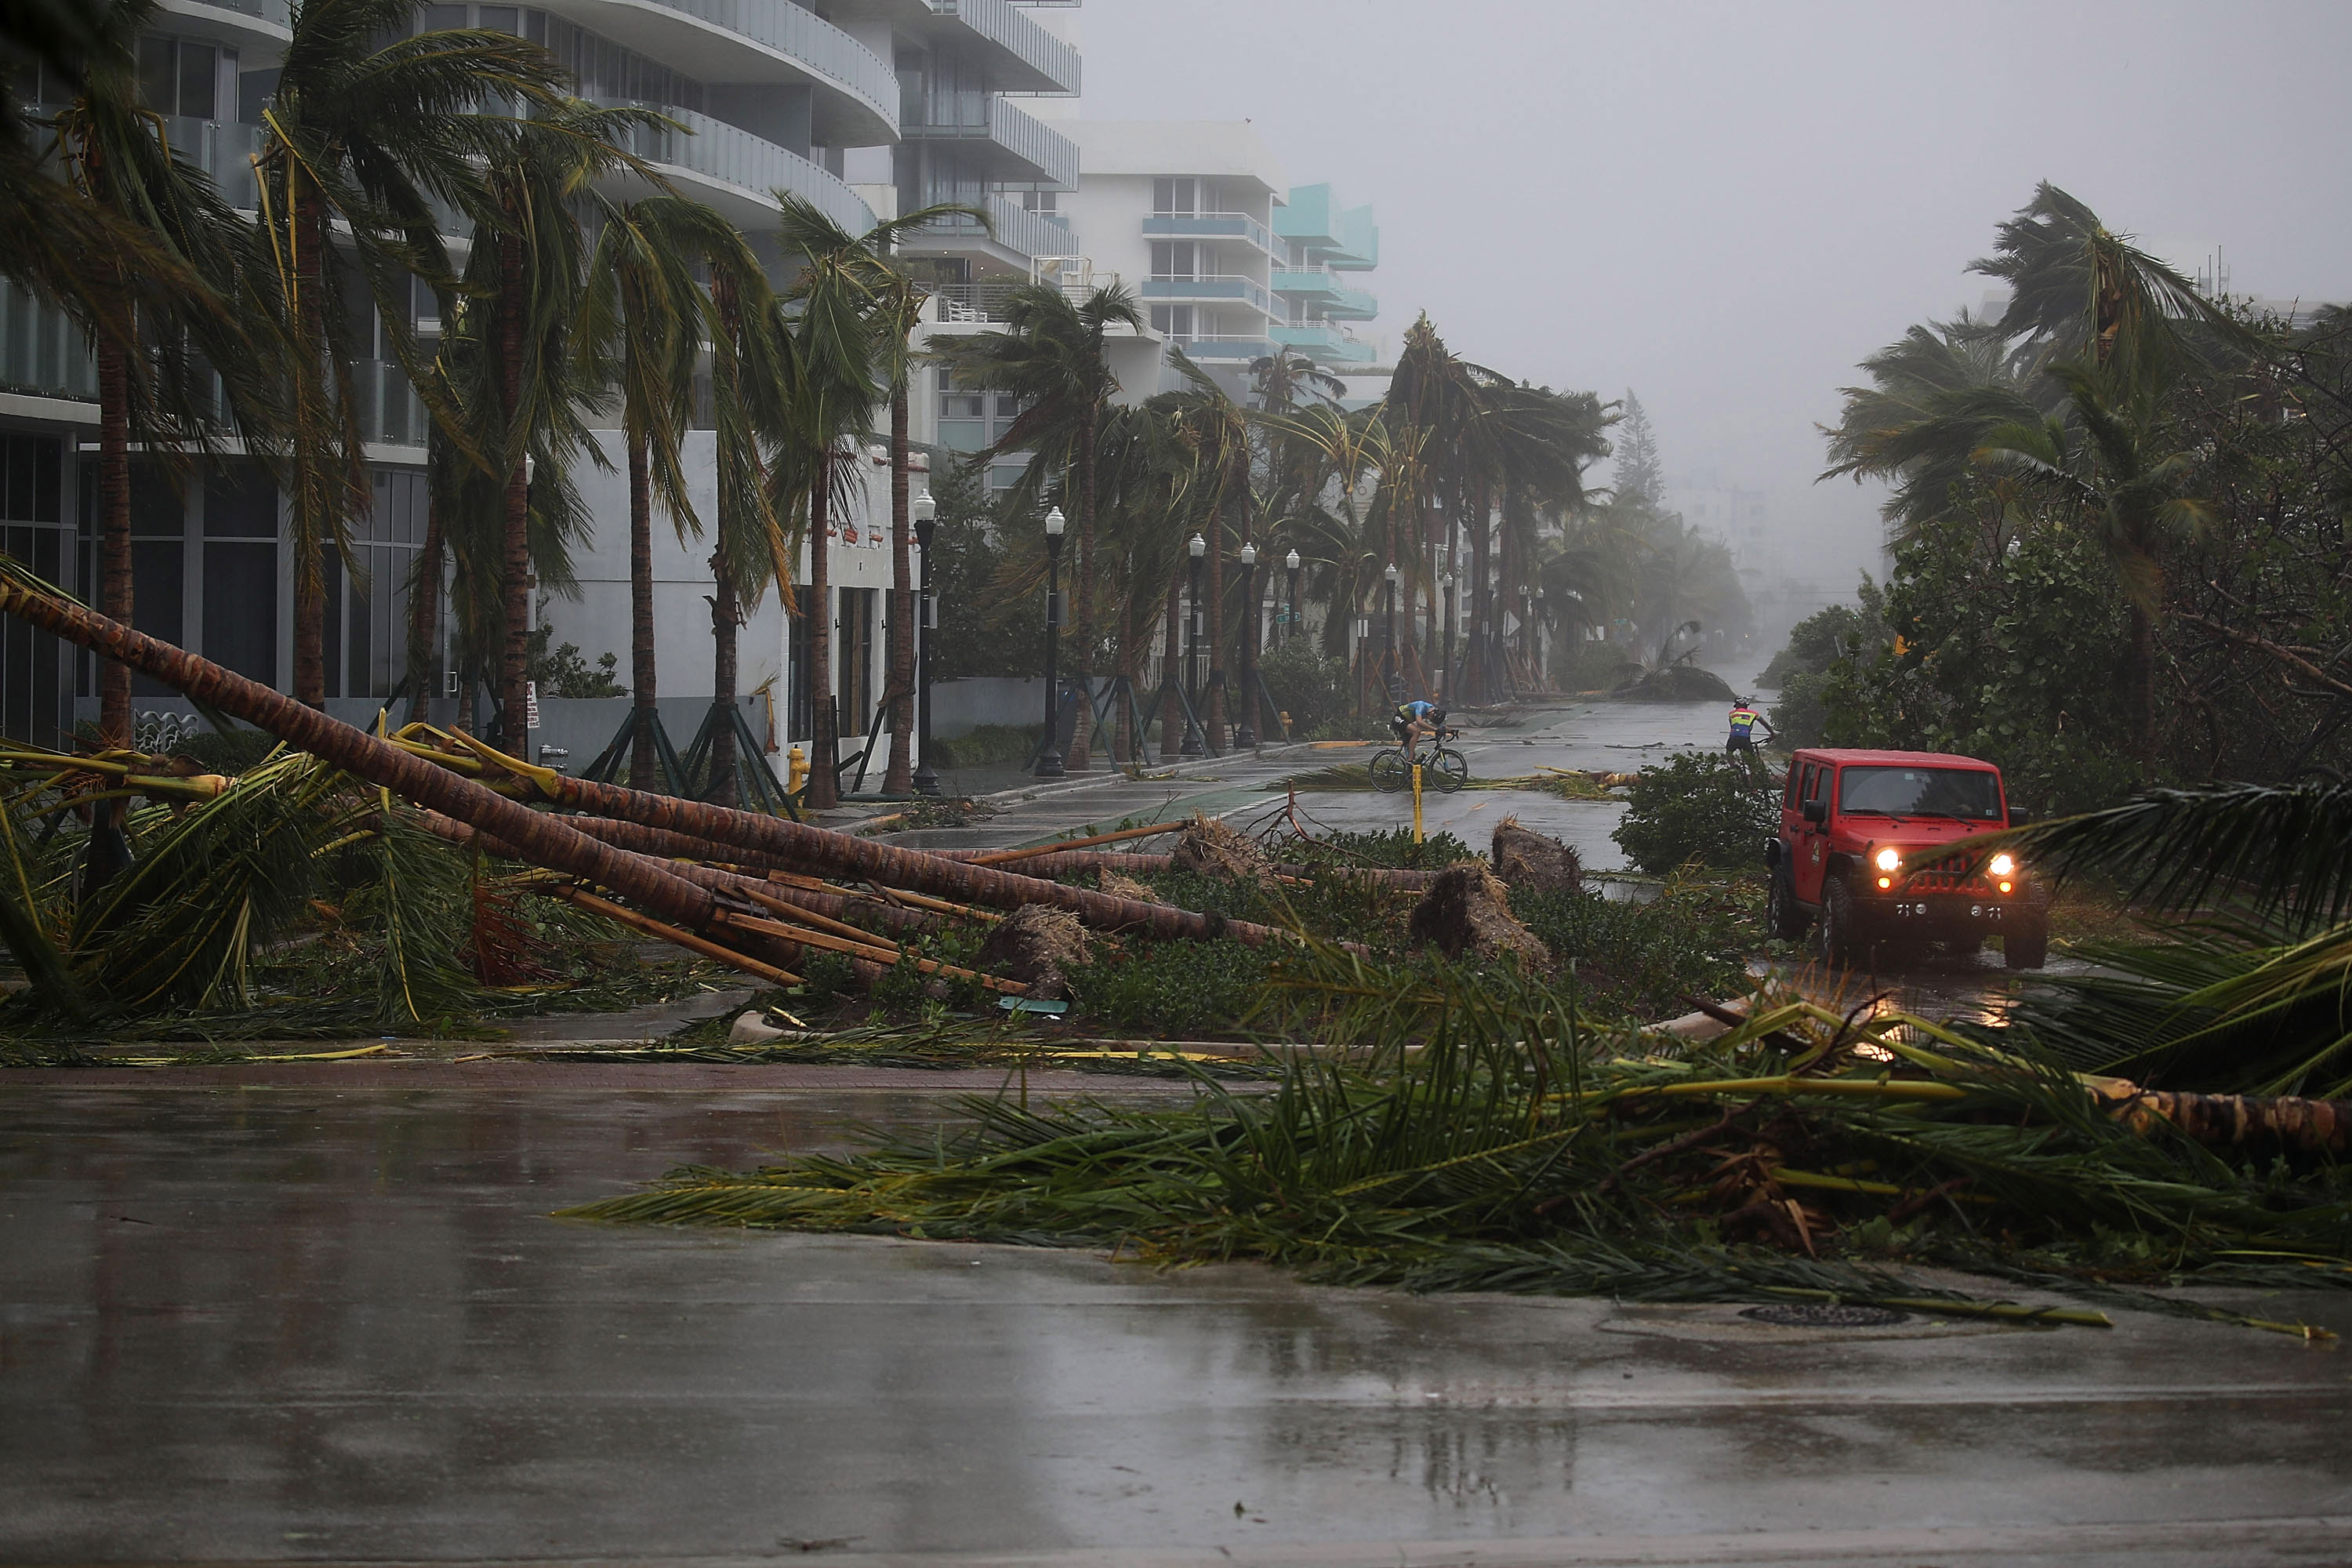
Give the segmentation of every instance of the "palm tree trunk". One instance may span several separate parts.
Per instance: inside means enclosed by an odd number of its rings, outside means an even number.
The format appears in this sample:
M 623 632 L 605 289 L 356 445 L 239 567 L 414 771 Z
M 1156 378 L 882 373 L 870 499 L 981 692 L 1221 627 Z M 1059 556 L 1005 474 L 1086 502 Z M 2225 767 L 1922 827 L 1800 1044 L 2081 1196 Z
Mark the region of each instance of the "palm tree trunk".
M 828 520 L 831 453 L 829 446 L 822 451 L 811 482 L 809 503 L 809 585 L 812 602 L 807 630 L 808 667 L 803 675 L 811 727 L 811 769 L 804 803 L 814 809 L 828 809 L 839 804 L 833 662 Z
M 2128 645 L 2126 671 L 2127 693 L 2137 731 L 2135 748 L 2143 769 L 2153 769 L 2157 755 L 2157 737 L 2153 684 L 2155 652 L 2153 616 L 2137 602 L 2127 602 Z
M 1179 608 L 1180 581 L 1172 574 L 1165 603 L 1163 635 L 1163 697 L 1160 707 L 1161 739 L 1160 758 L 1163 763 L 1178 758 L 1183 740 L 1182 716 L 1178 695 L 1180 682 L 1184 679 L 1181 662 L 1184 653 L 1180 645 Z
M 730 715 L 737 697 L 740 616 L 737 586 L 723 542 L 710 557 L 714 584 L 711 616 L 714 642 L 713 713 L 719 716 L 712 727 L 706 798 L 717 805 L 732 807 L 737 802 L 737 745 Z
M 903 377 L 892 388 L 890 439 L 893 581 L 889 624 L 889 758 L 882 784 L 885 794 L 911 794 L 915 626 L 910 556 L 910 511 L 908 459 L 908 394 Z
M 501 743 L 511 753 L 528 759 L 528 657 L 530 603 L 529 488 L 526 464 L 518 451 L 505 479 L 503 500 L 502 603 L 504 626 L 504 653 L 501 674 Z M 500 238 L 501 292 L 498 331 L 500 389 L 508 441 L 520 446 L 520 387 L 522 369 L 521 243 L 512 235 Z
M 133 574 L 130 507 L 130 462 L 128 449 L 128 370 L 123 347 L 110 337 L 98 344 L 96 357 L 100 406 L 100 506 L 101 523 L 101 606 L 107 616 L 127 626 L 133 624 Z M 100 740 L 104 747 L 129 749 L 133 743 L 131 670 L 128 665 L 109 661 L 100 665 Z
M 423 722 L 428 715 L 428 704 L 439 686 L 440 666 L 436 657 L 440 589 L 446 543 L 443 515 L 437 496 L 428 494 L 428 528 L 412 578 L 407 662 L 410 693 L 408 718 L 411 722 Z
M 1133 607 L 1131 595 L 1123 592 L 1119 598 L 1118 640 L 1114 653 L 1120 687 L 1118 697 L 1118 720 L 1115 732 L 1113 763 L 1137 766 L 1142 762 L 1138 714 L 1134 696 L 1137 661 L 1133 635 Z
M 657 679 L 653 600 L 652 515 L 649 448 L 642 431 L 627 434 L 630 533 L 631 658 L 634 721 L 630 776 L 634 787 L 645 791 L 658 787 L 661 763 L 656 741 Z
M 324 431 L 336 421 L 335 410 L 323 406 L 294 415 L 308 434 L 298 433 L 295 479 L 293 631 L 294 689 L 297 700 L 323 712 L 325 700 L 324 557 L 334 538 L 328 496 L 341 477 L 327 470 L 343 457 Z M 325 209 L 316 191 L 305 181 L 301 184 L 289 234 L 294 256 L 295 298 L 291 303 L 296 337 L 308 362 L 303 375 L 318 384 L 314 389 L 320 400 L 331 403 L 335 381 L 327 363 L 328 343 L 323 315 L 317 307 L 322 298 L 320 258 L 329 239 Z
M 1089 771 L 1094 715 L 1091 687 L 1092 658 L 1095 649 L 1093 572 L 1097 493 L 1096 446 L 1098 415 L 1091 410 L 1086 420 L 1075 461 L 1079 521 L 1077 569 L 1069 595 L 1076 635 L 1066 647 L 1071 661 L 1070 674 L 1083 695 L 1074 726 L 1072 740 L 1064 760 L 1066 773 Z

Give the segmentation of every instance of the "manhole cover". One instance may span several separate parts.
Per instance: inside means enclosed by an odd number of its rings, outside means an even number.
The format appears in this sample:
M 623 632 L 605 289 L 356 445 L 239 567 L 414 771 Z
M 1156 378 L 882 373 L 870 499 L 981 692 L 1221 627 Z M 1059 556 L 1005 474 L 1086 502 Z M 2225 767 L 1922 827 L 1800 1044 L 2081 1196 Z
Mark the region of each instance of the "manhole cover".
M 1746 1309 L 1738 1314 L 1744 1318 L 1780 1326 L 1805 1328 L 1879 1328 L 1907 1322 L 1910 1313 L 1874 1306 L 1821 1303 L 1775 1303 Z

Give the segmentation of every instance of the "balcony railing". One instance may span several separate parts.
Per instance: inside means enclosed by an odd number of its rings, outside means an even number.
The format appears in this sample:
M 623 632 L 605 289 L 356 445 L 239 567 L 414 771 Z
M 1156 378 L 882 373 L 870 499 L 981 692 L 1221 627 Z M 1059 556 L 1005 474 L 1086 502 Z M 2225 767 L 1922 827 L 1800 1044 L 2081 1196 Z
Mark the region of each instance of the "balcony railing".
M 254 17 L 279 27 L 291 29 L 291 0 L 194 0 L 198 4 Z
M 0 391 L 88 402 L 97 400 L 95 360 L 81 331 L 56 306 L 16 284 L 0 279 Z
M 651 0 L 655 4 L 745 37 L 821 73 L 862 100 L 885 122 L 895 121 L 900 91 L 893 68 L 847 32 L 790 0 Z
M 1065 223 L 1048 215 L 1029 211 L 998 195 L 987 194 L 976 204 L 990 215 L 994 227 L 994 243 L 1026 258 L 1076 254 L 1077 237 Z M 912 247 L 919 251 L 949 244 L 984 242 L 980 226 L 967 218 L 952 217 L 929 225 L 909 238 Z
M 1190 357 L 1196 360 L 1244 361 L 1268 357 L 1274 353 L 1274 343 L 1264 338 L 1179 338 L 1171 340 Z
M 404 373 L 395 362 L 372 359 L 352 364 L 352 379 L 360 426 L 364 439 L 371 443 L 416 447 L 425 445 L 428 425 L 426 413 Z
M 1154 276 L 1142 283 L 1141 296 L 1145 300 L 1243 301 L 1269 315 L 1274 314 L 1270 297 L 1265 288 L 1244 275 L 1207 275 L 1184 278 Z
M 666 105 L 651 105 L 684 129 L 639 125 L 629 133 L 629 150 L 651 163 L 672 165 L 739 188 L 769 205 L 771 192 L 781 189 L 801 195 L 853 235 L 863 235 L 875 225 L 873 211 L 848 185 L 811 161 L 733 125 L 691 110 Z
M 1325 268 L 1276 267 L 1272 273 L 1272 289 L 1276 293 L 1320 298 L 1335 293 L 1339 286 L 1334 274 Z
M 1000 97 L 983 99 L 984 119 L 978 124 L 901 123 L 901 134 L 908 139 L 985 141 L 1017 159 L 1048 183 L 1075 189 L 1079 174 L 1079 151 L 1075 142 Z
M 1270 255 L 1279 257 L 1276 240 L 1264 225 L 1247 215 L 1234 213 L 1154 213 L 1142 219 L 1142 232 L 1147 237 L 1241 238 Z
M 1052 89 L 1073 94 L 1080 89 L 1080 53 L 1075 47 L 1053 35 L 1008 0 L 928 0 L 933 15 L 954 18 L 975 33 L 1013 55 L 1051 84 Z
M 262 128 L 236 122 L 223 122 L 173 116 L 160 119 L 161 132 L 174 155 L 204 171 L 212 180 L 222 199 L 236 209 L 250 211 L 256 207 L 256 174 L 250 160 L 260 145 Z

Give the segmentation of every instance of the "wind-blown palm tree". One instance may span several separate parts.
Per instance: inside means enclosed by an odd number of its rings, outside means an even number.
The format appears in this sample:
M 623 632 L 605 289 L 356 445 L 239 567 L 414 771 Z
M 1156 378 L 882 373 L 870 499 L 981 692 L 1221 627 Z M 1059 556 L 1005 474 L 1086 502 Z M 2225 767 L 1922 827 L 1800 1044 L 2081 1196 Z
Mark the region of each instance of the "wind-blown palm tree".
M 436 200 L 489 220 L 479 168 L 500 153 L 516 121 L 480 106 L 513 102 L 559 111 L 564 71 L 544 48 L 488 28 L 440 30 L 409 36 L 420 0 L 301 0 L 263 121 L 256 179 L 272 275 L 271 314 L 289 346 L 282 355 L 294 563 L 295 696 L 312 706 L 324 705 L 324 550 L 348 551 L 351 521 L 373 504 L 352 363 L 367 355 L 355 335 L 354 284 L 373 305 L 390 354 L 425 397 L 438 401 L 410 323 L 412 278 L 422 278 L 443 294 L 443 319 L 452 316 L 450 273 Z M 464 446 L 472 439 L 446 403 L 434 408 L 446 434 Z
M 838 267 L 844 282 L 863 291 L 889 397 L 889 450 L 893 588 L 888 619 L 890 674 L 884 700 L 889 705 L 891 748 L 882 786 L 886 794 L 905 794 L 911 788 L 915 626 L 910 556 L 908 391 L 914 359 L 911 339 L 920 323 L 927 291 L 895 254 L 907 237 L 945 218 L 967 218 L 992 235 L 993 218 L 982 209 L 951 204 L 935 204 L 877 224 L 861 236 L 852 236 L 814 204 L 779 192 L 782 210 L 780 242 L 784 252 Z
M 638 790 L 656 789 L 661 777 L 653 598 L 652 524 L 656 504 L 667 515 L 681 542 L 703 531 L 691 502 L 680 451 L 691 419 L 694 382 L 703 344 L 719 328 L 694 268 L 696 258 L 742 246 L 741 237 L 711 209 L 677 196 L 658 195 L 607 207 L 589 259 L 573 348 L 584 383 L 614 386 L 619 399 L 630 508 L 632 744 L 630 778 Z
M 1022 407 L 1003 437 L 977 456 L 983 461 L 1018 451 L 1029 454 L 1029 462 L 1013 491 L 1013 507 L 1034 510 L 1055 474 L 1067 470 L 1077 530 L 1077 558 L 1072 599 L 1077 672 L 1083 680 L 1097 653 L 1094 603 L 1097 437 L 1104 418 L 1120 387 L 1108 360 L 1108 341 L 1114 325 L 1141 330 L 1142 318 L 1135 294 L 1121 284 L 1097 286 L 1075 300 L 1055 285 L 1034 284 L 1013 290 L 1002 310 L 1006 329 L 937 343 L 933 351 L 957 384 L 1012 394 Z M 1091 725 L 1082 721 L 1066 766 L 1086 766 Z
M 132 45 L 154 9 L 146 0 L 116 0 L 94 9 L 96 38 L 83 64 L 80 92 L 51 122 L 66 185 L 117 229 L 141 237 L 136 250 L 106 247 L 79 258 L 78 283 L 56 293 L 94 347 L 100 403 L 99 548 L 103 612 L 126 625 L 133 621 L 130 504 L 131 444 L 174 454 L 186 442 L 209 447 L 224 410 L 214 407 L 209 381 L 217 364 L 245 428 L 256 437 L 269 433 L 267 380 L 252 374 L 259 360 L 233 302 L 240 286 L 238 223 L 205 173 L 180 159 L 161 139 L 162 120 L 138 103 Z M 108 746 L 131 745 L 131 681 L 129 668 L 108 661 L 100 667 L 100 736 Z M 146 271 L 160 260 L 160 277 Z

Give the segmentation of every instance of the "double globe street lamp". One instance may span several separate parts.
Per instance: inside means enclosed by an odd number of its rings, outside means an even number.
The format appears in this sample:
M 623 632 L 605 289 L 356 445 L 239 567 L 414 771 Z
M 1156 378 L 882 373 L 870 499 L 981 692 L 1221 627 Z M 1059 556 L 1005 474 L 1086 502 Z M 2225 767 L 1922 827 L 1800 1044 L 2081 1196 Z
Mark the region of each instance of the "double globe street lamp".
M 937 502 L 927 487 L 910 499 L 909 510 L 920 558 L 919 605 L 915 621 L 918 692 L 919 766 L 911 781 L 916 795 L 937 797 L 942 792 L 930 759 L 932 745 L 932 709 L 928 645 L 937 626 L 937 610 L 931 584 L 932 543 L 937 514 Z
M 1302 559 L 1298 552 L 1294 548 L 1287 552 L 1285 563 L 1288 575 L 1288 615 L 1286 623 L 1285 642 L 1296 636 L 1299 628 L 1299 587 Z
M 1189 571 L 1187 638 L 1184 670 L 1190 700 L 1186 732 L 1180 755 L 1201 756 L 1206 747 L 1197 717 L 1202 695 L 1199 664 L 1204 630 L 1201 602 L 1201 572 L 1208 546 L 1203 536 L 1197 532 L 1188 541 Z
M 1248 610 L 1242 652 L 1241 691 L 1238 698 L 1242 719 L 1234 739 L 1237 749 L 1255 750 L 1257 744 L 1255 719 L 1256 714 L 1255 661 L 1261 618 L 1255 579 L 1258 552 L 1254 543 L 1245 542 L 1236 554 L 1243 570 L 1243 600 Z

